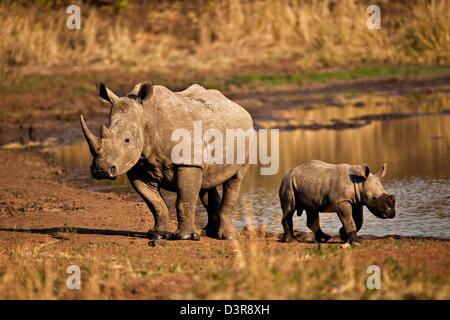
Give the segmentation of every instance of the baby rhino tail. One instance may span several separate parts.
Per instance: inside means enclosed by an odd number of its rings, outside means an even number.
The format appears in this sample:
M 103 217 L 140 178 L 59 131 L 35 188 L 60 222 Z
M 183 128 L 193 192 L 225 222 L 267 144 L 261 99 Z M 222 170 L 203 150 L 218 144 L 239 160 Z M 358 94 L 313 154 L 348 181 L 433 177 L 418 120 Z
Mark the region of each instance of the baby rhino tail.
M 302 216 L 303 209 L 298 206 L 296 194 L 294 188 L 292 184 L 291 179 L 289 179 L 289 174 L 283 178 L 279 191 L 279 195 L 281 207 L 284 215 L 287 214 L 293 214 L 296 210 L 298 216 Z

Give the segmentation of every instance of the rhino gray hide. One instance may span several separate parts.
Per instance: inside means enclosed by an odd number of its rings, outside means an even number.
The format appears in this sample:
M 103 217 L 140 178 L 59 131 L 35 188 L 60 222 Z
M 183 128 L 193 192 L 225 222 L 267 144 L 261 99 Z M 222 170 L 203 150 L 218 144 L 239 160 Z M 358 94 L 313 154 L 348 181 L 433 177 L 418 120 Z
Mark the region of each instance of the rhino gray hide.
M 319 242 L 326 242 L 331 238 L 321 230 L 319 222 L 319 212 L 337 212 L 343 226 L 339 231 L 341 239 L 345 242 L 352 243 L 356 238 L 356 234 L 363 225 L 363 205 L 367 207 L 374 215 L 380 218 L 395 218 L 395 196 L 387 194 L 381 183 L 381 178 L 385 175 L 387 168 L 386 163 L 377 173 L 372 174 L 367 165 L 331 164 L 316 160 L 312 160 L 293 169 L 283 178 L 279 192 L 281 206 L 283 213 L 282 223 L 284 230 L 282 241 L 291 241 L 296 239 L 293 233 L 293 215 L 296 210 L 299 217 L 305 209 L 307 216 L 307 225 L 315 235 L 315 240 Z
M 92 135 L 81 114 L 80 119 L 83 133 L 89 145 L 93 160 L 91 167 L 92 176 L 97 179 L 113 179 L 122 174 L 126 173 L 131 184 L 148 206 L 154 217 L 154 227 L 148 233 L 149 238 L 158 239 L 189 239 L 196 240 L 200 239 L 195 226 L 195 207 L 199 196 L 208 213 L 208 222 L 203 231 L 208 236 L 224 239 L 229 239 L 235 236 L 232 220 L 232 213 L 236 205 L 241 182 L 248 168 L 249 148 L 245 148 L 244 163 L 221 164 L 205 162 L 197 164 L 185 160 L 175 164 L 171 156 L 173 147 L 179 142 L 171 140 L 173 131 L 180 128 L 185 129 L 193 136 L 194 121 L 201 121 L 203 131 L 210 129 L 219 130 L 225 138 L 227 129 L 253 130 L 252 118 L 245 109 L 228 99 L 217 90 L 207 90 L 198 85 L 193 85 L 181 92 L 173 92 L 164 87 L 145 82 L 137 85 L 131 93 L 124 97 L 118 97 L 101 83 L 98 87 L 100 97 L 111 104 L 109 122 L 108 126 L 102 125 L 100 137 Z M 178 228 L 174 234 L 169 232 L 169 220 L 168 209 L 160 192 L 160 188 L 177 193 L 176 207 L 178 222 Z M 216 187 L 223 185 L 223 195 L 222 200 Z

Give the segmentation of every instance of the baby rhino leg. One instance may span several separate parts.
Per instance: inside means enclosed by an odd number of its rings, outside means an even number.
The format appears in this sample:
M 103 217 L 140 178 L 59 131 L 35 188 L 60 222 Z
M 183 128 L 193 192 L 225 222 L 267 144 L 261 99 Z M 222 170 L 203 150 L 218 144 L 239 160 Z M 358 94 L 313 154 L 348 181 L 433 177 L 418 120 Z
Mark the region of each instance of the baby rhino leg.
M 357 228 L 353 219 L 353 209 L 350 203 L 345 202 L 341 204 L 338 209 L 337 213 L 343 226 L 339 231 L 341 240 L 347 242 L 351 244 L 356 240 Z M 362 226 L 362 219 L 361 224 Z
M 364 207 L 361 206 L 357 207 L 352 207 L 352 217 L 356 228 L 356 232 L 357 232 L 361 229 L 363 222 L 363 208 Z M 347 240 L 347 234 L 345 230 L 344 226 L 340 228 L 339 233 L 341 238 L 345 243 Z M 354 242 L 359 242 L 359 239 L 358 241 L 355 233 L 355 237 Z
M 281 221 L 284 231 L 283 236 L 281 240 L 283 242 L 289 242 L 297 240 L 293 232 L 293 215 L 296 210 L 298 215 L 301 215 L 303 209 L 299 207 L 298 203 L 296 204 L 295 198 L 294 194 L 288 184 L 283 180 L 280 190 L 279 194 L 281 207 L 283 215 Z
M 282 237 L 281 241 L 284 242 L 290 242 L 296 240 L 297 240 L 293 232 L 293 215 L 295 211 L 295 209 L 290 206 L 287 206 L 283 208 L 282 207 L 283 211 L 282 224 L 284 231 L 283 237 Z
M 314 233 L 316 242 L 327 242 L 331 237 L 331 236 L 323 232 L 320 227 L 319 213 L 316 211 L 307 211 L 307 225 L 310 230 Z

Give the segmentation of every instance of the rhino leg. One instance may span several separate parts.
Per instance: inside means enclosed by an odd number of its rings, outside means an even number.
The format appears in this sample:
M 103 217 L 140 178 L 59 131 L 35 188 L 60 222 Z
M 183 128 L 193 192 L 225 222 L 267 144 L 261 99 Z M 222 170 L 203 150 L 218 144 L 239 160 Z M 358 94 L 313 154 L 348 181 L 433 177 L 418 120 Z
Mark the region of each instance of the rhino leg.
M 176 206 L 178 222 L 178 228 L 174 235 L 174 240 L 199 240 L 200 237 L 195 226 L 195 209 L 201 187 L 203 173 L 201 168 L 193 167 L 178 167 L 176 172 L 177 176 L 177 195 Z
M 282 242 L 291 242 L 295 240 L 297 240 L 293 232 L 293 215 L 295 211 L 295 208 L 293 211 L 291 207 L 288 207 L 283 209 L 283 214 L 282 221 L 281 221 L 284 231 L 284 233 L 281 239 Z
M 351 244 L 356 240 L 357 229 L 355 223 L 353 219 L 353 209 L 351 204 L 347 202 L 342 202 L 339 206 L 337 213 L 340 220 L 343 226 L 339 231 L 341 240 L 342 240 Z
M 234 228 L 232 221 L 232 216 L 233 212 L 237 206 L 237 202 L 241 184 L 244 176 L 248 168 L 248 164 L 241 167 L 235 175 L 225 182 L 223 184 L 223 197 L 220 210 L 220 219 L 219 228 L 217 236 L 220 239 L 232 239 L 237 237 Z
M 220 210 L 221 198 L 216 188 L 213 188 L 209 190 L 200 190 L 200 198 L 202 203 L 206 209 L 208 214 L 208 222 L 202 231 L 202 235 L 205 235 L 209 237 L 218 237 L 219 226 L 220 218 Z
M 316 211 L 307 211 L 307 225 L 310 230 L 314 233 L 316 242 L 327 242 L 331 237 L 331 236 L 323 232 L 320 227 L 320 222 L 319 213 Z
M 352 212 L 352 217 L 355 224 L 356 230 L 357 233 L 361 228 L 363 223 L 363 207 L 361 206 L 357 206 L 359 207 L 353 207 Z M 347 239 L 347 235 L 345 231 L 344 227 L 341 227 L 339 231 L 340 236 L 343 241 L 346 241 Z M 355 240 L 353 241 L 356 241 L 356 237 Z
M 357 207 L 354 207 L 352 212 L 352 216 L 355 223 L 357 233 L 361 228 L 363 223 L 363 207 L 361 206 Z
M 280 199 L 280 203 L 283 214 L 281 222 L 284 230 L 284 233 L 281 239 L 282 242 L 291 242 L 297 240 L 294 234 L 293 225 L 293 214 L 297 209 L 297 215 L 300 216 L 304 210 L 296 203 L 295 198 L 290 188 L 286 187 L 287 184 L 283 182 L 279 194 Z
M 171 233 L 169 231 L 169 218 L 168 209 L 166 204 L 160 193 L 158 186 L 154 186 L 144 182 L 136 177 L 132 171 L 127 174 L 130 182 L 136 191 L 143 199 L 149 208 L 153 215 L 154 219 L 154 228 L 148 231 L 148 237 L 151 239 L 168 239 L 171 237 Z
M 294 234 L 293 223 L 293 216 L 295 211 L 297 210 L 297 215 L 299 216 L 303 213 L 303 208 L 296 206 L 295 208 L 295 204 L 282 198 L 281 202 L 281 206 L 283 213 L 282 221 L 281 221 L 284 231 L 284 233 L 281 239 L 282 242 L 287 242 L 298 241 L 298 240 Z

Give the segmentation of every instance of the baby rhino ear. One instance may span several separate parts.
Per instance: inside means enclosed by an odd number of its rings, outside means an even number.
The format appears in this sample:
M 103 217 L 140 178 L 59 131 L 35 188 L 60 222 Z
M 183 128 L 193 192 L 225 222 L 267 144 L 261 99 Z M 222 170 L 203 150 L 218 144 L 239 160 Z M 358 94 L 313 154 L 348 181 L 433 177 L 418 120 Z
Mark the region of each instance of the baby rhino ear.
M 361 164 L 361 175 L 366 178 L 369 176 L 370 172 L 370 170 L 367 164 L 363 164 L 362 166 Z
M 378 176 L 379 178 L 383 178 L 385 176 L 387 169 L 387 165 L 388 164 L 384 163 L 380 170 L 374 175 Z

